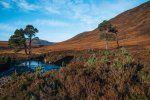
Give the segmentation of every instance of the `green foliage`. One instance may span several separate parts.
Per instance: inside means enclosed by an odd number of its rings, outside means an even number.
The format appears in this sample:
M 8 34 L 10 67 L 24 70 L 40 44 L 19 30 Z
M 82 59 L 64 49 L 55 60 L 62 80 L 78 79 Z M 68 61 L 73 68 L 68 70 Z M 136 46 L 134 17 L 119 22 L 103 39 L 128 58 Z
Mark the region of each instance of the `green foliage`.
M 14 50 L 16 54 L 16 52 L 17 52 L 22 48 L 23 48 L 26 41 L 24 34 L 24 30 L 22 29 L 16 29 L 14 33 L 15 34 L 11 36 L 9 40 L 9 45 L 10 47 L 16 49 Z
M 105 21 L 107 20 L 103 21 L 104 22 L 100 23 L 98 27 L 101 32 L 102 30 L 102 33 L 100 33 L 100 38 L 105 40 L 108 41 L 115 40 L 115 37 L 113 33 L 112 35 L 110 30 L 112 27 L 112 25 L 110 21 Z
M 150 82 L 150 70 L 148 69 L 144 69 L 146 70 L 143 70 L 139 72 L 138 73 L 139 78 L 140 77 L 143 82 Z
M 3 57 L 0 57 L 0 62 L 3 62 Z
M 14 33 L 9 39 L 9 46 L 14 49 L 15 54 L 16 53 L 23 48 L 25 49 L 25 53 L 28 54 L 27 52 L 27 48 L 25 34 L 29 39 L 29 54 L 31 54 L 31 47 L 32 37 L 36 35 L 34 34 L 38 32 L 38 30 L 31 25 L 27 25 L 25 29 L 20 28 L 22 29 L 16 29 Z
M 30 100 L 36 100 L 36 98 L 32 95 L 30 95 Z
M 112 26 L 109 31 L 110 32 L 117 34 L 118 31 L 117 28 Z
M 5 59 L 4 61 L 5 57 L 1 56 L 3 57 L 0 57 L 0 62 L 5 63 Z
M 4 57 L 3 59 L 6 64 L 8 61 L 8 57 Z
M 116 69 L 120 69 L 118 70 L 122 69 L 123 65 L 122 61 L 120 60 L 122 59 L 116 58 L 115 57 L 114 62 L 112 66 Z
M 13 80 L 16 80 L 17 78 L 17 74 L 16 69 L 12 74 L 11 76 Z
M 109 60 L 108 56 L 103 56 L 101 59 L 101 63 L 105 65 L 106 64 L 110 62 L 110 58 Z
M 134 60 L 131 55 L 127 55 L 129 56 L 126 56 L 126 64 L 129 64 L 134 61 Z
M 105 65 L 107 65 L 110 61 L 109 57 L 110 53 L 109 51 L 105 51 L 104 50 L 103 55 L 101 59 L 101 63 Z
M 94 53 L 93 56 L 92 54 L 88 60 L 88 65 L 92 66 L 96 65 L 96 57 Z
M 118 53 L 115 53 L 113 57 L 111 56 L 110 52 L 106 50 L 107 51 L 102 52 L 102 56 L 100 62 L 101 60 L 101 63 L 107 66 L 109 64 L 111 64 L 111 66 L 118 70 L 121 70 L 125 67 L 123 66 L 127 66 L 133 62 L 134 60 L 127 50 L 125 48 L 121 48 L 121 50 L 119 51 L 116 52 Z
M 36 28 L 33 27 L 35 26 L 29 25 L 28 24 L 24 30 L 26 36 L 27 35 L 29 39 L 29 53 L 30 55 L 32 50 L 31 49 L 32 45 L 31 47 L 32 40 L 32 37 L 35 36 L 36 33 L 38 33 L 38 29 Z
M 122 46 L 121 51 L 122 55 L 127 56 L 129 55 L 129 52 L 123 47 Z
M 100 31 L 109 30 L 112 26 L 111 22 L 106 20 L 103 21 L 103 22 L 98 25 L 98 27 Z
M 75 57 L 76 62 L 84 62 L 84 60 L 82 56 L 79 56 Z
M 103 22 L 98 25 L 98 29 L 101 31 L 100 34 L 100 39 L 102 39 L 106 41 L 106 49 L 108 49 L 108 41 L 112 41 L 117 40 L 117 45 L 119 46 L 117 35 L 118 30 L 117 29 L 117 28 L 112 25 L 110 21 L 104 20 Z
M 121 52 L 124 65 L 125 64 L 129 64 L 134 61 L 134 60 L 126 49 L 123 47 L 122 49 L 121 47 Z
M 11 63 L 15 61 L 13 58 L 7 57 L 2 57 L 4 56 L 0 57 L 0 62 L 3 63 Z
M 100 39 L 107 40 L 108 41 L 112 41 L 116 40 L 116 36 L 114 34 L 110 33 L 106 34 L 107 33 L 100 33 Z
M 120 69 L 124 68 L 125 65 L 127 65 L 131 64 L 134 60 L 127 50 L 123 47 L 124 48 L 121 48 L 120 52 L 118 52 L 113 60 L 113 65 L 112 66 L 116 69 L 122 70 Z
M 38 66 L 35 68 L 35 72 L 38 77 L 40 75 L 42 70 L 43 70 L 43 67 L 42 66 Z
M 24 30 L 26 35 L 30 38 L 33 38 L 31 37 L 35 36 L 36 32 L 37 34 L 38 32 L 37 28 L 33 28 L 35 27 L 31 25 L 27 25 L 25 29 Z
M 109 56 L 110 54 L 110 52 L 106 50 L 107 51 L 103 51 L 102 54 L 105 56 Z

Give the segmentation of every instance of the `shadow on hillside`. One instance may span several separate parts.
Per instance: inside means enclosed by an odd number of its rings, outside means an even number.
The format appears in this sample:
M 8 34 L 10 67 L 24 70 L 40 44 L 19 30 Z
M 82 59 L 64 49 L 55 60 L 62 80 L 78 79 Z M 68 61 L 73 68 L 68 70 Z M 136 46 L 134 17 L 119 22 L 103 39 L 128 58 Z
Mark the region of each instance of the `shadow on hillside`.
M 74 57 L 75 56 L 67 56 L 63 58 L 59 60 L 58 60 L 55 62 L 53 63 L 60 66 L 69 64 L 72 60 Z

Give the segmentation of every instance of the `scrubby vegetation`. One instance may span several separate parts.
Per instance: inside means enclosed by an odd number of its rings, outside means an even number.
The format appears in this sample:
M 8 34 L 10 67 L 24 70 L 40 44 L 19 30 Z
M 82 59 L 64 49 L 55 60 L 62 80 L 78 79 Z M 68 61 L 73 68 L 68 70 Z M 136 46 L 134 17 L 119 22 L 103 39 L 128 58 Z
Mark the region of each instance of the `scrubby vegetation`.
M 80 52 L 83 54 L 78 55 L 78 53 L 74 52 L 76 55 L 70 63 L 63 67 L 58 71 L 53 70 L 47 73 L 41 74 L 37 76 L 39 74 L 39 70 L 37 68 L 37 73 L 30 74 L 26 74 L 22 76 L 17 78 L 16 80 L 9 84 L 4 86 L 0 90 L 0 99 L 10 100 L 14 99 L 14 100 L 18 99 L 33 100 L 70 100 L 98 100 L 115 99 L 124 100 L 122 99 L 131 100 L 150 100 L 150 83 L 149 85 L 150 79 L 150 66 L 146 64 L 142 63 L 132 56 L 132 54 L 128 52 L 125 48 L 120 48 L 122 49 L 114 50 L 103 51 L 95 50 L 97 51 L 90 50 L 92 51 Z M 72 53 L 67 53 L 70 55 Z
M 10 57 L 8 57 L 0 56 L 0 63 L 11 63 L 15 61 L 15 59 Z

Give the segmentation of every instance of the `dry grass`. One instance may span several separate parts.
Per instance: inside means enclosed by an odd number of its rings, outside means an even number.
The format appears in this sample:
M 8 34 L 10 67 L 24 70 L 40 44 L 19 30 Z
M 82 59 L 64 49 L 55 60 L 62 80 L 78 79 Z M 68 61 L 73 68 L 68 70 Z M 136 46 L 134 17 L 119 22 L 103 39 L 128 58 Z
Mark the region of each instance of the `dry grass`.
M 135 100 L 140 99 L 144 100 L 149 99 L 150 91 L 150 76 L 149 78 L 150 72 L 150 68 L 149 64 L 137 61 L 135 57 L 135 61 L 130 63 L 130 64 L 125 66 L 120 69 L 115 69 L 117 68 L 112 66 L 113 62 L 107 65 L 101 63 L 101 61 L 104 51 L 94 50 L 85 50 L 83 51 L 71 51 L 55 52 L 54 54 L 60 55 L 60 58 L 64 56 L 64 54 L 74 56 L 73 60 L 67 65 L 63 67 L 58 71 L 51 71 L 42 75 L 43 76 L 37 77 L 35 73 L 31 74 L 23 75 L 9 84 L 2 87 L 0 94 L 1 99 L 9 100 L 9 99 L 13 100 L 20 99 L 32 99 L 30 98 L 45 100 L 53 99 L 64 100 L 68 99 L 79 100 L 86 100 L 84 99 L 90 100 L 101 99 L 99 100 L 112 99 L 118 100 L 123 99 L 130 99 Z M 116 57 L 120 55 L 120 53 L 119 55 L 120 50 L 111 50 L 110 53 L 109 58 L 113 61 L 114 57 Z M 87 63 L 93 53 L 96 55 L 96 64 L 94 65 L 88 65 Z M 50 54 L 46 56 L 50 60 L 52 54 Z

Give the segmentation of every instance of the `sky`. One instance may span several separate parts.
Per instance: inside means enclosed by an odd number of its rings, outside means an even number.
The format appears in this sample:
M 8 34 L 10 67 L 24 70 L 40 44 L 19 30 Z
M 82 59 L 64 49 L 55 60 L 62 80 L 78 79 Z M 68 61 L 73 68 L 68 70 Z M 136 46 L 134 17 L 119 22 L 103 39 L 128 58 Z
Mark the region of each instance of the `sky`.
M 25 28 L 26 25 L 32 25 L 40 31 L 35 35 L 41 39 L 47 40 L 51 42 L 59 42 L 64 41 L 78 34 L 86 31 L 90 31 L 96 28 L 100 22 L 101 23 L 104 20 L 108 20 L 112 18 L 125 11 L 135 7 L 149 0 L 0 0 L 0 41 L 7 41 L 12 34 L 13 36 L 13 34 L 16 29 Z

